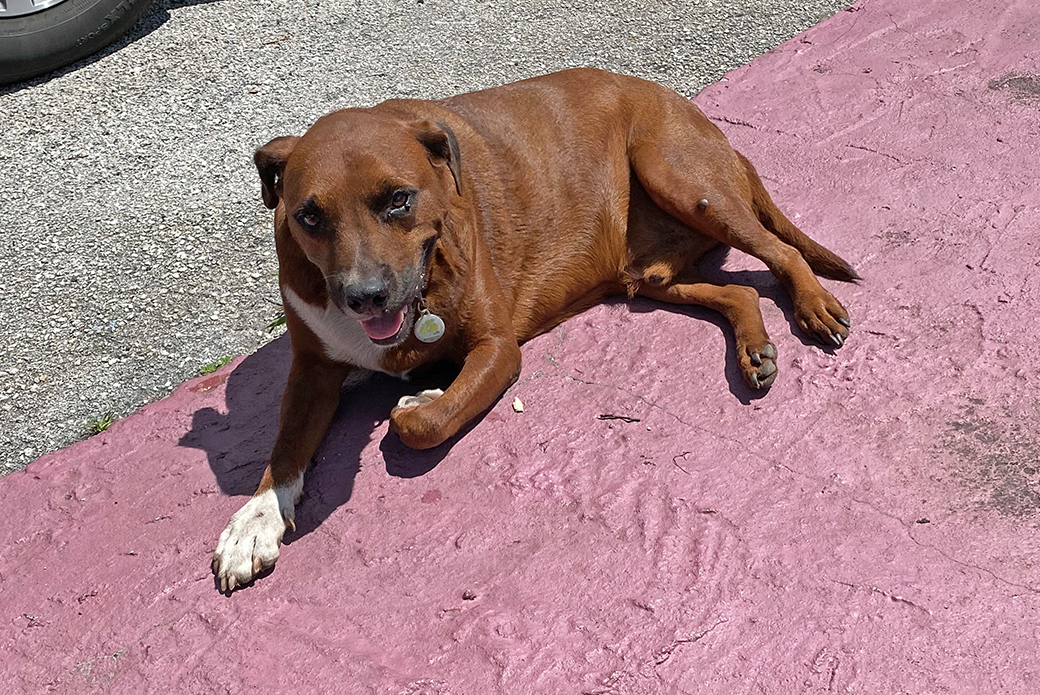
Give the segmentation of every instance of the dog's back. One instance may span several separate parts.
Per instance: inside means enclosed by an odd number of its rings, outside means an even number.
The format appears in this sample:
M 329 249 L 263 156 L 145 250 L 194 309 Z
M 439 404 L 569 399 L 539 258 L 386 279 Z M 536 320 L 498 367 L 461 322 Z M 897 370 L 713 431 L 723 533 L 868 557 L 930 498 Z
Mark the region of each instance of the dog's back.
M 535 336 L 610 295 L 629 291 L 632 252 L 627 237 L 632 184 L 629 148 L 643 123 L 654 123 L 666 112 L 682 111 L 687 119 L 700 117 L 705 140 L 723 136 L 695 107 L 673 91 L 652 82 L 593 69 L 579 68 L 436 101 L 459 141 L 464 184 L 482 204 L 477 218 L 501 285 L 515 299 L 514 328 L 521 341 Z M 376 107 L 396 110 L 409 102 L 391 101 Z M 700 239 L 706 249 L 716 244 Z

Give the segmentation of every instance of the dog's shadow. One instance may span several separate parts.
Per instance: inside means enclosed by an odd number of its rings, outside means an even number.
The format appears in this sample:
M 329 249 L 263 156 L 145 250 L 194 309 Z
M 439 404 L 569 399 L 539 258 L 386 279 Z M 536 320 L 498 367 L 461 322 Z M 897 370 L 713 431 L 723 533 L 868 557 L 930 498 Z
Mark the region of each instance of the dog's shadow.
M 280 402 L 291 362 L 290 342 L 287 334 L 267 344 L 241 362 L 227 377 L 225 396 L 226 414 L 207 406 L 194 413 L 191 429 L 180 438 L 179 445 L 204 450 L 220 491 L 229 496 L 250 495 L 255 491 L 268 461 L 277 433 Z M 438 365 L 406 381 L 376 374 L 359 384 L 345 387 L 333 422 L 306 475 L 302 499 L 297 508 L 295 532 L 287 532 L 284 542 L 288 544 L 314 531 L 338 508 L 350 501 L 362 451 L 402 395 L 412 394 L 427 388 L 445 388 L 458 372 L 450 365 Z M 409 479 L 424 475 L 440 464 L 462 433 L 430 451 L 416 451 L 405 447 L 396 434 L 387 432 L 379 444 L 388 474 Z
M 792 300 L 775 276 L 767 270 L 727 270 L 723 268 L 731 248 L 727 246 L 719 246 L 708 253 L 698 262 L 697 269 L 703 280 L 720 284 L 733 284 L 753 287 L 763 299 L 773 302 L 783 313 L 792 333 L 802 344 L 833 354 L 834 347 L 821 344 L 801 331 L 797 324 Z M 690 316 L 717 325 L 726 340 L 726 360 L 725 375 L 730 392 L 745 406 L 769 394 L 769 389 L 755 390 L 748 386 L 744 379 L 738 363 L 735 335 L 730 322 L 717 312 L 700 306 L 671 304 L 640 298 L 626 302 L 632 312 L 641 313 L 662 309 Z
M 224 495 L 250 495 L 255 491 L 268 460 L 277 432 L 280 401 L 292 359 L 288 335 L 272 341 L 241 362 L 228 377 L 225 396 L 226 414 L 209 407 L 195 411 L 191 429 L 178 441 L 181 446 L 205 450 L 209 465 Z M 437 364 L 407 381 L 377 374 L 362 383 L 344 389 L 341 402 L 326 438 L 316 455 L 319 465 L 312 465 L 306 476 L 303 499 L 297 508 L 296 531 L 287 533 L 284 542 L 289 543 L 317 529 L 336 509 L 350 501 L 361 453 L 402 395 L 412 394 L 427 388 L 446 388 L 457 375 L 457 367 Z M 723 266 L 728 249 L 722 248 L 708 254 L 698 266 L 703 278 L 717 283 L 750 285 L 782 310 L 793 332 L 803 343 L 828 351 L 801 333 L 796 326 L 792 301 L 777 280 L 766 270 L 724 271 Z M 745 384 L 736 357 L 735 337 L 729 322 L 717 312 L 694 306 L 679 306 L 641 299 L 626 302 L 633 313 L 664 309 L 701 319 L 718 326 L 726 341 L 726 377 L 731 393 L 745 406 L 769 392 L 753 390 Z M 421 477 L 436 468 L 456 442 L 483 419 L 482 414 L 444 444 L 424 452 L 407 448 L 394 433 L 386 433 L 379 445 L 389 475 L 405 478 Z

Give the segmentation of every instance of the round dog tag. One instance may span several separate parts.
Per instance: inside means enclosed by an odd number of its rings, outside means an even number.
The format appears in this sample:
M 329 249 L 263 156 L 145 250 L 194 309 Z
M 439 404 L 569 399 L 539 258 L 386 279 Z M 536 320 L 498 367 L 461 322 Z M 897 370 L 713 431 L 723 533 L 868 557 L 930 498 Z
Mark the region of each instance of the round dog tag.
M 421 341 L 425 343 L 431 343 L 436 341 L 442 337 L 445 331 L 445 324 L 439 316 L 425 311 L 416 322 L 414 329 L 415 336 Z

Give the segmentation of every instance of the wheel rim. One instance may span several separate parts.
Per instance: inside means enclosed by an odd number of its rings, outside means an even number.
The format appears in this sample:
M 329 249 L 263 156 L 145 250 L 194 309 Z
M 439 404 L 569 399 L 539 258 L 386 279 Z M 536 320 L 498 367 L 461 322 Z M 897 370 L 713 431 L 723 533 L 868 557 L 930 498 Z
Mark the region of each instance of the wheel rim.
M 27 15 L 42 11 L 65 1 L 66 0 L 0 0 L 0 19 Z

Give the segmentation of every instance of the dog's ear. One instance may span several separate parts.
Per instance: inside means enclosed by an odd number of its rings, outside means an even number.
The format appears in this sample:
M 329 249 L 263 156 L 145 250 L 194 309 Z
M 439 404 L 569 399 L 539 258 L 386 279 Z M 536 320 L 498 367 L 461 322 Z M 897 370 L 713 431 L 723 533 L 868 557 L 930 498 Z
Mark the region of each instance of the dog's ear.
M 265 206 L 270 209 L 274 209 L 278 204 L 282 189 L 282 177 L 287 159 L 300 138 L 293 136 L 275 138 L 255 152 L 254 159 L 262 184 L 262 195 Z
M 447 166 L 453 178 L 457 194 L 462 196 L 461 183 L 460 156 L 457 140 L 451 128 L 444 124 L 425 121 L 416 124 L 417 138 L 427 150 L 434 164 Z

